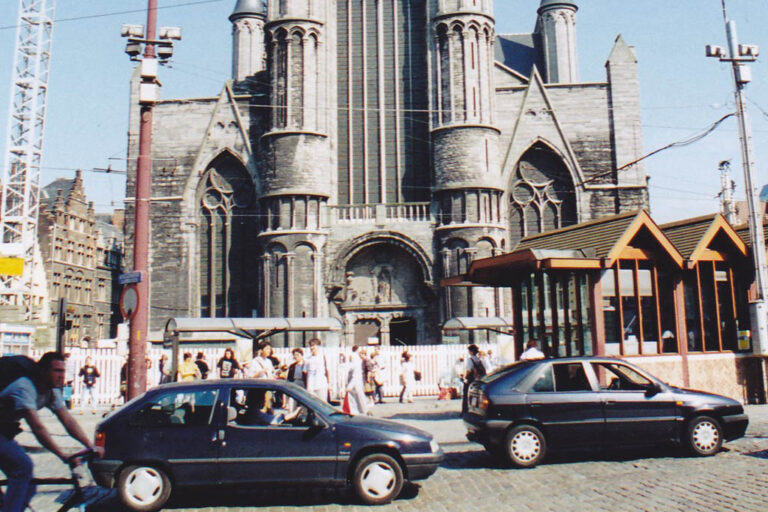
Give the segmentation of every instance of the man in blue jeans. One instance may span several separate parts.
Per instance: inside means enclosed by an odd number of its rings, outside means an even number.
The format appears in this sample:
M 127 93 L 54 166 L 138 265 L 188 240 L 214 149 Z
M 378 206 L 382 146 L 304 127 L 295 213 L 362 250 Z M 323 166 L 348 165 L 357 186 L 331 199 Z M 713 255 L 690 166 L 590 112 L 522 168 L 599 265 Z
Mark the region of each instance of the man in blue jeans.
M 54 440 L 42 422 L 37 411 L 46 406 L 54 413 L 70 435 L 88 448 L 92 448 L 92 444 L 85 433 L 66 408 L 60 391 L 65 383 L 65 359 L 62 354 L 50 352 L 43 355 L 35 365 L 31 360 L 22 357 L 6 358 L 6 362 L 2 364 L 5 380 L 0 391 L 0 470 L 6 475 L 8 482 L 1 512 L 23 512 L 34 494 L 35 486 L 31 483 L 33 476 L 33 464 L 30 458 L 13 438 L 20 430 L 20 420 L 24 419 L 41 445 L 53 453 L 63 461 L 67 460 L 68 454 L 64 452 Z

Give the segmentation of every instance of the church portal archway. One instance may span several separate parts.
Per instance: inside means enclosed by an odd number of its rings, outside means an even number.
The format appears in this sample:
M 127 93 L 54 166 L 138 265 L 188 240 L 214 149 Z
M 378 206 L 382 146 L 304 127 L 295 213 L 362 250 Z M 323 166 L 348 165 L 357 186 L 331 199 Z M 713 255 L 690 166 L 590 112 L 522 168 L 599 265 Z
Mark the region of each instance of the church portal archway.
M 436 301 L 429 299 L 431 292 L 425 281 L 421 265 L 410 251 L 399 245 L 383 240 L 376 242 L 368 241 L 365 246 L 354 252 L 344 266 L 344 282 L 341 290 L 333 299 L 347 327 L 347 344 L 367 345 L 371 338 L 378 338 L 380 343 L 386 345 L 395 343 L 392 337 L 392 328 L 403 342 L 414 344 L 426 342 L 426 331 L 427 319 L 432 315 Z

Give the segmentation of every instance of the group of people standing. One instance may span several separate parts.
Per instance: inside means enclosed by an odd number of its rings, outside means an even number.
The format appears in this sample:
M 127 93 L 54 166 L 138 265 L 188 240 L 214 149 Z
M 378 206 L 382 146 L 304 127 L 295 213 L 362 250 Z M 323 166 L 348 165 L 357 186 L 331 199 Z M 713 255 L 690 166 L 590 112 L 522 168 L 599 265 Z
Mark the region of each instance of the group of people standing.
M 265 341 L 260 343 L 253 358 L 247 362 L 239 362 L 232 348 L 227 348 L 214 367 L 210 366 L 203 352 L 198 352 L 194 358 L 191 352 L 184 353 L 175 378 L 171 376 L 171 367 L 167 353 L 161 356 L 158 366 L 158 385 L 174 381 L 204 380 L 210 378 L 232 379 L 236 378 L 285 379 L 302 387 L 320 399 L 327 401 L 332 399 L 330 388 L 334 387 L 340 392 L 335 396 L 347 407 L 349 414 L 366 414 L 373 406 L 384 402 L 384 387 L 388 373 L 378 348 L 352 347 L 349 355 L 340 352 L 336 370 L 335 383 L 331 373 L 331 368 L 325 354 L 321 351 L 321 340 L 314 338 L 308 342 L 308 352 L 303 348 L 295 348 L 291 351 L 292 361 L 284 363 L 275 355 L 272 343 Z M 401 353 L 399 372 L 400 391 L 399 402 L 413 402 L 413 391 L 421 375 L 415 368 L 412 354 L 405 350 Z

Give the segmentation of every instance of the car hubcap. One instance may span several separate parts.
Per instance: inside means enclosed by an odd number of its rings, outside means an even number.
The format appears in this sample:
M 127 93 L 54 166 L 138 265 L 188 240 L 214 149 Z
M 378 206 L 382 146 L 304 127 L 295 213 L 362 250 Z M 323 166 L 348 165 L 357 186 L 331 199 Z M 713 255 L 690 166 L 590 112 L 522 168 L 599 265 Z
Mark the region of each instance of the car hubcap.
M 533 460 L 539 455 L 541 448 L 540 440 L 537 435 L 529 431 L 521 431 L 514 435 L 511 444 L 511 449 L 513 457 L 518 460 L 526 462 Z
M 377 462 L 366 466 L 361 476 L 362 489 L 371 496 L 379 498 L 385 496 L 392 491 L 395 484 L 396 478 L 395 472 L 391 466 L 385 463 Z
M 156 501 L 161 494 L 163 489 L 163 481 L 159 472 L 152 468 L 145 467 L 133 470 L 128 477 L 125 484 L 126 496 L 129 500 L 139 505 L 146 505 Z
M 711 451 L 717 446 L 719 439 L 719 433 L 716 426 L 710 422 L 706 421 L 705 422 L 701 422 L 696 425 L 693 431 L 693 441 L 696 448 L 702 451 Z

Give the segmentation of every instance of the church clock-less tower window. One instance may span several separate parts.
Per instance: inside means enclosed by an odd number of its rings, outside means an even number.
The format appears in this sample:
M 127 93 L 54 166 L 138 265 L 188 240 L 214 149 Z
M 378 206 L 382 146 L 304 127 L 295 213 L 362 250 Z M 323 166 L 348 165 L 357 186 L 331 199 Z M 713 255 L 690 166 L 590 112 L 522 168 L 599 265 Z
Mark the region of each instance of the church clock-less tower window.
M 232 156 L 226 154 L 217 158 L 204 173 L 199 191 L 199 262 L 200 315 L 205 317 L 250 316 L 255 303 L 255 284 L 256 274 L 247 271 L 254 266 L 248 261 L 254 254 L 248 243 L 256 217 L 252 209 L 253 199 L 253 183 L 245 168 Z
M 515 246 L 522 238 L 577 223 L 577 215 L 574 183 L 567 168 L 558 155 L 542 143 L 535 145 L 524 154 L 518 164 L 510 186 L 510 237 L 511 247 Z

